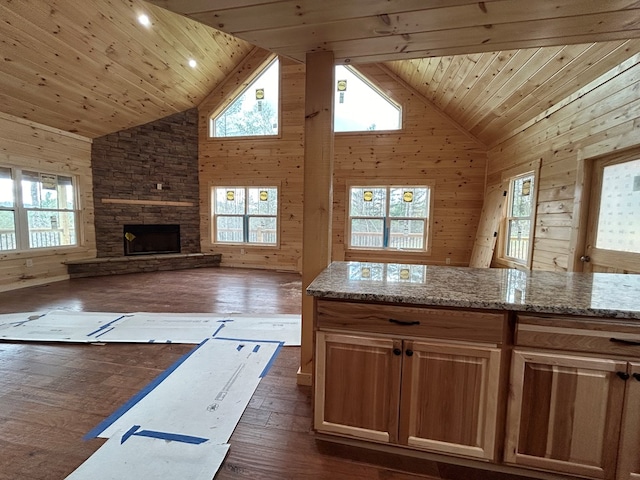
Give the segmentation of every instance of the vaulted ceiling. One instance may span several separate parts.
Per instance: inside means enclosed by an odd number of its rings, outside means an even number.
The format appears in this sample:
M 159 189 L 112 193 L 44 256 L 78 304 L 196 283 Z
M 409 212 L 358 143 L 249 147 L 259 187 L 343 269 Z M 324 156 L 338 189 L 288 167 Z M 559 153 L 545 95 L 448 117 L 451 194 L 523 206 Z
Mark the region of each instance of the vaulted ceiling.
M 246 55 L 253 47 L 246 42 L 197 22 L 139 0 L 0 0 L 0 111 L 92 138 L 154 120 L 192 107 L 200 102 Z M 148 28 L 138 23 L 137 18 L 143 12 L 149 16 L 151 24 Z M 197 61 L 197 68 L 191 68 L 188 63 L 191 58 Z
M 303 62 L 307 51 L 334 50 L 338 62 L 353 63 L 381 62 L 387 70 L 488 145 L 496 142 L 623 62 L 640 60 L 640 0 L 550 0 L 527 2 L 523 0 L 393 0 L 152 0 L 152 4 L 139 0 L 0 0 L 0 111 L 89 137 L 94 137 L 147 122 L 198 105 L 256 45 Z M 143 27 L 136 19 L 141 12 L 150 16 L 151 26 Z M 195 69 L 188 65 L 190 58 L 197 62 Z

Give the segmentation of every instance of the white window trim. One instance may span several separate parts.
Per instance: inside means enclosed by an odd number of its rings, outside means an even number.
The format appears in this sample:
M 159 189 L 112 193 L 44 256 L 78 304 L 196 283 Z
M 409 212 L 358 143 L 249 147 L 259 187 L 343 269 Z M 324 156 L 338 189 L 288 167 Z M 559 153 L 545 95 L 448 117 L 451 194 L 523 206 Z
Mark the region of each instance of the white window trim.
M 387 254 L 394 253 L 405 255 L 430 255 L 432 250 L 433 217 L 434 191 L 435 182 L 431 180 L 425 180 L 411 181 L 404 179 L 391 179 L 387 182 L 381 183 L 379 179 L 363 179 L 347 182 L 345 196 L 345 251 L 350 252 L 375 252 Z M 351 219 L 360 217 L 351 217 L 350 212 L 351 203 L 350 198 L 352 188 L 368 187 L 375 188 L 384 188 L 388 189 L 396 187 L 407 187 L 405 186 L 429 188 L 429 195 L 428 216 L 425 220 L 424 249 L 399 249 L 387 247 L 376 248 L 351 246 Z M 389 217 L 389 194 L 386 199 L 387 200 L 385 222 Z M 402 220 L 404 217 L 393 218 Z
M 526 163 L 502 172 L 501 179 L 507 186 L 507 201 L 500 224 L 495 258 L 498 265 L 513 268 L 526 269 L 530 270 L 532 266 L 536 226 L 537 206 L 537 202 L 539 187 L 539 174 L 541 162 L 539 159 L 532 162 Z M 532 207 L 530 220 L 531 222 L 530 233 L 531 231 L 527 254 L 527 259 L 523 261 L 514 257 L 508 257 L 506 254 L 506 244 L 508 232 L 508 222 L 510 218 L 509 211 L 512 199 L 512 187 L 514 180 L 529 175 L 533 175 Z
M 211 224 L 210 233 L 210 240 L 212 245 L 221 246 L 251 247 L 271 249 L 279 249 L 281 240 L 281 186 L 279 182 L 271 182 L 268 184 L 250 184 L 236 185 L 231 183 L 219 184 L 210 184 L 210 220 Z M 230 242 L 217 241 L 217 225 L 216 218 L 219 216 L 240 216 L 236 214 L 232 215 L 228 214 L 217 215 L 215 210 L 216 204 L 215 192 L 217 188 L 240 189 L 259 188 L 257 187 L 274 188 L 277 190 L 277 213 L 275 216 L 267 215 L 276 219 L 276 243 Z M 245 202 L 245 213 L 248 205 Z
M 356 76 L 389 102 L 397 107 L 400 112 L 400 125 L 398 129 L 376 130 L 363 130 L 339 131 L 334 131 L 334 135 L 338 136 L 353 135 L 361 135 L 390 134 L 404 131 L 405 119 L 405 110 L 401 102 L 398 101 L 386 92 L 373 81 L 369 79 L 366 75 L 359 71 L 356 66 L 348 65 L 341 65 L 349 70 Z M 337 82 L 336 78 L 333 83 Z
M 229 141 L 252 139 L 267 139 L 282 138 L 282 61 L 277 55 L 272 54 L 262 63 L 231 93 L 208 115 L 208 124 L 207 126 L 208 138 L 212 140 Z M 278 133 L 271 135 L 228 136 L 220 137 L 215 135 L 215 119 L 220 115 L 233 103 L 251 87 L 254 81 L 258 77 L 276 60 L 280 62 L 278 74 L 279 78 L 278 85 Z
M 14 199 L 14 207 L 4 207 L 0 206 L 0 211 L 14 211 L 15 233 L 16 249 L 6 250 L 0 250 L 1 254 L 11 254 L 27 252 L 33 253 L 40 252 L 49 252 L 62 249 L 73 249 L 82 246 L 81 215 L 80 195 L 77 176 L 67 172 L 62 172 L 44 171 L 36 167 L 7 165 L 1 165 L 11 170 Z M 74 197 L 75 209 L 49 209 L 24 207 L 22 199 L 22 185 L 23 171 L 35 172 L 35 173 L 69 177 L 72 183 L 72 189 Z M 75 228 L 75 235 L 76 243 L 69 245 L 59 245 L 43 247 L 30 247 L 29 242 L 28 211 L 57 212 L 73 212 Z

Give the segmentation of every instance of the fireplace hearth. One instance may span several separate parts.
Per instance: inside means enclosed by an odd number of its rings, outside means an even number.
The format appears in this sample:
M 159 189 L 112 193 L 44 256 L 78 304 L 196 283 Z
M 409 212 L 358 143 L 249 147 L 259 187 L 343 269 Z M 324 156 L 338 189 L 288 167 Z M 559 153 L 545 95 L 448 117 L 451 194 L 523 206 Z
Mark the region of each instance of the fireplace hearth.
M 131 255 L 146 255 L 159 254 L 180 253 L 180 225 L 174 224 L 139 224 L 135 225 L 123 225 L 124 247 L 124 254 L 128 256 Z

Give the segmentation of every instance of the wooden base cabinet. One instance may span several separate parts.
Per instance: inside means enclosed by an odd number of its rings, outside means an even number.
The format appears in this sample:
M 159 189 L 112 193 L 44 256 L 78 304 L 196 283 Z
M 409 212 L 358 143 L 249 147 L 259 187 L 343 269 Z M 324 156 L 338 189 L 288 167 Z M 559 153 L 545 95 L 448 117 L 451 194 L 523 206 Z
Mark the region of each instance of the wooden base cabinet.
M 397 443 L 397 438 L 402 356 L 401 341 L 352 335 L 318 332 L 316 336 L 316 362 L 314 420 L 315 427 L 318 431 L 341 434 L 386 443 Z
M 400 340 L 318 331 L 316 335 L 315 429 L 320 432 L 345 435 L 368 440 L 405 446 L 428 451 L 491 460 L 495 459 L 496 427 L 500 378 L 500 349 L 474 345 L 450 344 L 438 341 Z
M 618 465 L 617 480 L 640 480 L 640 362 L 629 362 L 628 379 L 624 403 L 623 418 L 620 440 L 620 453 Z
M 511 390 L 508 412 L 505 462 L 523 466 L 586 477 L 607 480 L 615 478 L 618 442 L 625 394 L 627 362 L 621 360 L 605 359 L 522 350 L 514 350 L 512 359 Z

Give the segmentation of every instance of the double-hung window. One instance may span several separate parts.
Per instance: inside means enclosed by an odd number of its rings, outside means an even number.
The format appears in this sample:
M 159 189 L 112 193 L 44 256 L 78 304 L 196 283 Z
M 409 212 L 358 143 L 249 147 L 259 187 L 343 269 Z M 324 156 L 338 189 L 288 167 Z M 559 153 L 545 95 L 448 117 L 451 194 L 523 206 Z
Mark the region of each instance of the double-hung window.
M 0 167 L 0 251 L 32 249 L 78 245 L 77 222 L 79 214 L 73 177 L 7 167 Z
M 348 244 L 349 248 L 366 249 L 388 249 L 418 251 L 428 251 L 431 192 L 431 187 L 424 185 L 415 185 L 407 186 L 353 186 L 349 188 L 349 227 Z
M 506 259 L 517 263 L 528 264 L 531 253 L 534 211 L 534 187 L 535 177 L 534 172 L 529 172 L 510 179 L 508 194 L 507 213 L 504 225 L 504 231 L 506 235 L 504 239 L 503 254 Z
M 212 194 L 213 213 L 214 243 L 241 243 L 265 245 L 278 245 L 278 188 L 274 186 L 264 187 L 214 187 Z

